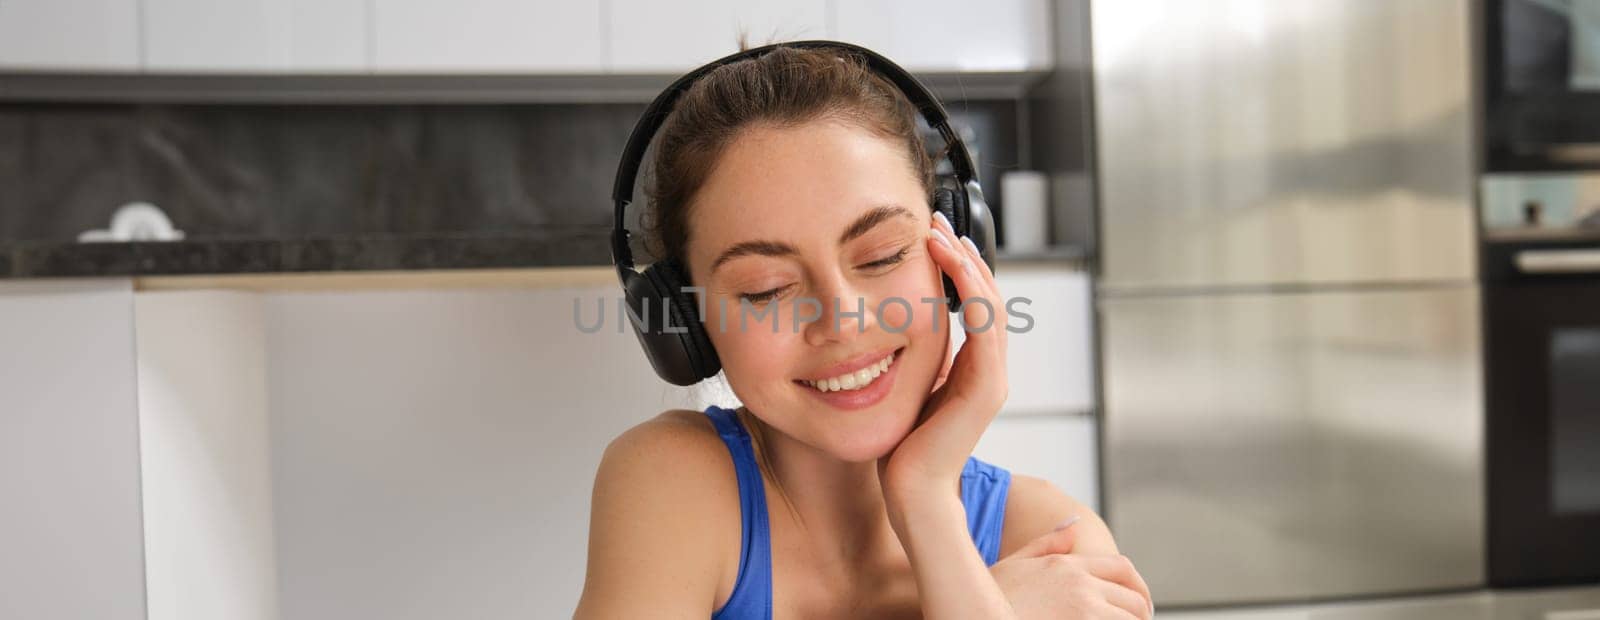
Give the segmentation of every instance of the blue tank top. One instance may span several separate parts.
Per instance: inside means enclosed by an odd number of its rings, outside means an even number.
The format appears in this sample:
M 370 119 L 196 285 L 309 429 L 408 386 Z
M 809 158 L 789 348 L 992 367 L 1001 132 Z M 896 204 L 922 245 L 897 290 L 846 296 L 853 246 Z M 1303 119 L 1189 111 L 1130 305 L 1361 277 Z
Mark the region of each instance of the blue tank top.
M 731 454 L 736 472 L 742 512 L 742 531 L 739 570 L 733 589 L 727 602 L 711 616 L 713 620 L 770 620 L 772 613 L 772 599 L 770 533 L 763 481 L 755 458 L 750 436 L 736 417 L 734 411 L 712 405 L 705 410 Z M 987 566 L 998 562 L 1005 505 L 1010 483 L 1010 471 L 969 456 L 961 474 L 960 494 L 966 513 L 969 533 Z

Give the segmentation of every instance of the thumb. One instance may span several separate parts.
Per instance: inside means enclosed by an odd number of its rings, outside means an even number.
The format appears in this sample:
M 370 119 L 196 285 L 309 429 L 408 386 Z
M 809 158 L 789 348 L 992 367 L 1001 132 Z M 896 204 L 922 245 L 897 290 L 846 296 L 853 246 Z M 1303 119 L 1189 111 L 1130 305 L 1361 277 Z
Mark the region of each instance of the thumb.
M 1076 529 L 1071 526 L 1079 520 L 1079 516 L 1074 515 L 1063 522 L 1050 532 L 1041 535 L 1009 555 L 1005 559 L 1039 557 L 1051 554 L 1061 554 L 1070 553 L 1074 548 L 1077 536 Z

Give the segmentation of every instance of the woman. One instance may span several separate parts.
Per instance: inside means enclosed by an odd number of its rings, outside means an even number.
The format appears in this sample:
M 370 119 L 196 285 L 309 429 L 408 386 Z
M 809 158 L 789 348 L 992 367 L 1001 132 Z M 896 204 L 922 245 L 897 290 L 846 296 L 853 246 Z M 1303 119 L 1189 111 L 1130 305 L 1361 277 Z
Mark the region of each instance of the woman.
M 1047 617 L 1149 618 L 1149 591 L 1096 515 L 1043 480 L 1009 472 L 969 456 L 1006 397 L 1004 312 L 1005 305 L 978 250 L 930 208 L 933 170 L 915 126 L 916 111 L 899 90 L 850 55 L 824 49 L 782 49 L 717 68 L 688 87 L 659 132 L 649 189 L 654 254 L 678 260 L 703 297 L 704 321 L 728 382 L 744 408 L 668 411 L 623 433 L 608 446 L 595 478 L 586 587 L 576 613 L 579 618 Z M 961 314 L 968 338 L 952 360 L 949 312 L 919 301 L 943 295 L 941 273 L 949 275 L 962 299 L 984 299 Z

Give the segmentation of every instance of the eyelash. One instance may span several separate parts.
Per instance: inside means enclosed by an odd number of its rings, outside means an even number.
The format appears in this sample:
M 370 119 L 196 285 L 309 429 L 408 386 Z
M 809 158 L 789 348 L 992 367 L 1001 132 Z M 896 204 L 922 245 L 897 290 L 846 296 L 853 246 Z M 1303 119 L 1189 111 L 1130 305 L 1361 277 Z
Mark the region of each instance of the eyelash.
M 744 294 L 739 295 L 740 300 L 755 304 L 760 304 L 769 301 L 773 298 L 787 286 L 756 293 Z
M 788 285 L 756 293 L 740 294 L 739 299 L 754 304 L 763 303 L 772 299 L 785 289 Z M 866 263 L 861 267 L 870 268 L 877 268 L 890 266 L 901 262 L 910 251 L 910 246 L 906 246 L 895 253 L 883 259 Z
M 894 254 L 883 259 L 866 263 L 863 267 L 873 268 L 889 266 L 901 262 L 910 250 L 910 245 L 902 248 Z

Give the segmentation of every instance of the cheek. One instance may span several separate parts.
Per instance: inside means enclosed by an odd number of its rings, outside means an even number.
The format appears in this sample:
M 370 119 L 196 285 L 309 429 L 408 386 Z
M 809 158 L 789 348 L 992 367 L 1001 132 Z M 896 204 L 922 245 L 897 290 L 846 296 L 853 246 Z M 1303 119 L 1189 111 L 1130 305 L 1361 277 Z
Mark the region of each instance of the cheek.
M 895 332 L 905 332 L 914 327 L 917 313 L 916 300 L 906 297 L 894 296 L 879 301 L 877 308 L 878 322 L 884 331 Z
M 941 275 L 929 256 L 884 278 L 878 299 L 878 329 L 895 333 L 908 344 L 901 380 L 895 391 L 906 390 L 905 394 L 927 394 L 949 361 L 948 349 L 949 331 L 953 325 L 944 302 L 923 300 L 929 298 L 938 298 L 944 295 Z
M 914 340 L 924 340 L 942 337 L 947 322 L 945 306 L 936 301 L 925 301 L 925 299 L 942 297 L 944 292 L 940 273 L 930 256 L 924 255 L 921 260 L 895 272 L 884 282 L 879 301 L 881 327 L 902 333 Z
M 778 378 L 786 380 L 792 369 L 792 358 L 803 345 L 803 340 L 790 326 L 792 309 L 787 307 L 776 313 L 757 309 L 742 311 L 737 301 L 731 301 L 720 307 L 708 307 L 705 327 L 727 374 L 730 385 L 737 383 L 752 385 Z

